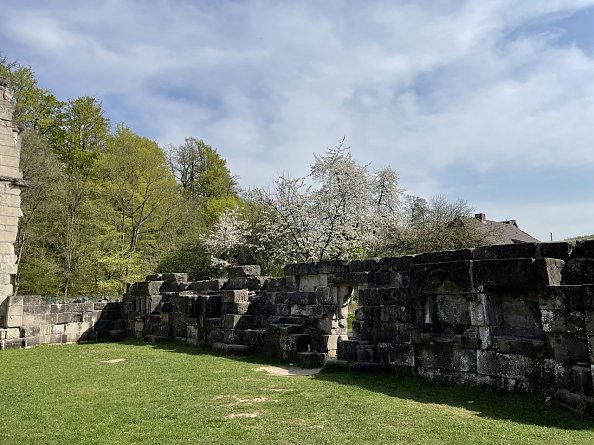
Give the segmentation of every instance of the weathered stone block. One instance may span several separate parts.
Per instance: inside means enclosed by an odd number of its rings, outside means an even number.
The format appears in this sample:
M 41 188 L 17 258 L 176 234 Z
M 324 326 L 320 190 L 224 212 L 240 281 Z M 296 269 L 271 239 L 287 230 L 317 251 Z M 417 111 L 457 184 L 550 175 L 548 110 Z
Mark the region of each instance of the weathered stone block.
M 83 314 L 81 313 L 65 312 L 62 313 L 54 314 L 54 318 L 55 317 L 53 321 L 57 324 L 74 323 L 83 322 Z
M 219 280 L 207 280 L 195 281 L 188 284 L 187 289 L 198 292 L 213 292 L 220 291 L 223 287 L 226 282 L 226 280 L 217 279 Z
M 389 270 L 408 271 L 412 264 L 413 256 L 403 256 L 401 257 L 391 257 L 381 258 L 379 261 L 380 270 Z
M 590 416 L 594 416 L 594 398 L 581 395 L 564 389 L 561 389 L 555 392 L 554 397 L 555 401 L 562 406 L 572 411 Z
M 378 306 L 379 304 L 378 289 L 374 288 L 363 289 L 359 290 L 358 298 L 360 307 L 369 306 Z
M 358 321 L 372 321 L 380 319 L 381 310 L 381 306 L 361 306 L 355 310 L 355 319 Z
M 285 280 L 286 291 L 297 291 L 299 288 L 297 280 L 297 277 L 293 276 L 287 276 L 286 275 Z
M 297 304 L 293 304 L 292 306 L 291 304 L 290 315 L 293 316 L 300 316 L 307 317 L 311 316 L 311 309 L 310 311 L 311 306 L 309 305 Z
M 359 321 L 355 320 L 352 324 L 353 332 L 355 336 L 358 340 L 371 341 L 375 340 L 375 335 L 374 326 L 373 322 L 365 321 Z
M 543 352 L 546 343 L 542 340 L 519 337 L 503 336 L 493 336 L 493 348 L 498 352 L 506 354 L 514 354 L 530 356 Z
M 316 304 L 327 305 L 337 305 L 337 300 L 338 295 L 337 293 L 337 289 L 333 287 L 318 287 L 316 290 L 314 300 L 313 302 Z
M 24 295 L 26 296 L 22 296 L 22 304 L 27 306 L 38 305 L 45 305 L 46 303 L 42 296 L 34 295 Z M 18 302 L 15 300 L 13 300 L 13 304 Z
M 473 259 L 473 249 L 461 249 L 457 250 L 453 250 L 430 252 L 415 255 L 412 259 L 412 263 L 415 264 L 440 263 L 449 262 L 468 261 Z
M 539 278 L 535 270 L 534 259 L 530 258 L 519 258 L 515 259 L 498 259 L 474 261 L 473 268 L 474 285 L 503 285 L 526 286 L 534 286 L 540 284 L 548 284 L 542 282 Z
M 585 324 L 586 332 L 589 335 L 594 335 L 594 311 L 584 311 L 584 320 Z M 594 353 L 593 356 L 594 358 Z
M 286 291 L 286 278 L 268 278 L 265 284 L 265 288 L 267 292 L 279 292 Z
M 23 315 L 21 326 L 34 326 L 42 324 L 51 324 L 53 321 L 52 314 L 48 314 L 44 315 Z
M 583 259 L 571 259 L 567 261 L 562 272 L 562 278 L 563 284 L 569 285 L 590 284 L 594 283 L 594 259 Z
M 379 331 L 376 336 L 377 341 L 394 343 L 407 344 L 411 343 L 412 339 L 412 325 L 407 323 L 398 323 L 384 322 L 379 325 Z
M 473 252 L 473 260 L 495 260 L 504 259 L 502 260 L 512 259 L 529 258 L 527 259 L 535 258 L 537 249 L 537 243 L 519 243 L 515 244 L 510 244 L 486 246 L 475 248 Z
M 582 311 L 585 307 L 584 300 L 588 301 L 593 298 L 594 294 L 593 290 L 591 286 L 573 285 L 564 285 L 562 286 L 547 286 L 539 291 L 539 305 L 540 309 L 553 310 Z
M 393 287 L 387 288 L 377 288 L 377 305 L 394 305 L 403 306 L 406 310 L 410 310 L 410 305 L 412 294 L 409 290 L 405 289 L 401 289 Z
M 472 274 L 473 269 L 471 261 L 460 261 L 455 262 L 432 264 L 413 264 L 411 271 L 412 286 L 415 291 L 423 293 L 442 294 L 440 295 L 465 293 L 473 291 Z
M 532 293 L 529 289 L 523 293 L 521 288 L 510 293 L 492 296 L 499 306 L 499 312 L 496 318 L 501 327 L 502 331 L 499 335 L 506 335 L 522 337 L 542 337 L 543 333 L 542 328 L 542 315 L 538 303 L 537 295 Z
M 145 281 L 143 282 L 137 282 L 132 284 L 130 288 L 130 292 L 132 296 L 140 296 L 138 297 L 144 296 L 155 295 L 159 294 L 164 283 L 164 281 Z
M 232 303 L 249 302 L 249 292 L 245 288 L 240 290 L 232 290 L 222 291 L 221 298 L 221 303 Z
M 380 266 L 379 259 L 366 259 L 364 260 L 351 260 L 349 264 L 349 272 L 374 272 L 378 270 Z
M 374 362 L 374 345 L 358 344 L 356 346 L 356 360 L 360 362 Z
M 541 311 L 542 321 L 542 328 L 544 332 L 555 333 L 585 333 L 585 321 L 583 312 L 579 311 L 557 310 L 543 310 Z
M 365 272 L 345 272 L 343 273 L 334 273 L 328 276 L 328 282 L 336 285 L 341 284 L 345 284 L 354 286 L 367 285 L 374 283 L 374 277 L 373 273 Z
M 340 360 L 344 360 L 348 362 L 356 361 L 357 355 L 356 346 L 359 342 L 352 340 L 345 340 L 341 339 L 337 343 L 337 358 Z
M 435 310 L 436 319 L 434 322 L 444 325 L 463 326 L 457 330 L 462 330 L 471 324 L 468 299 L 466 295 L 435 295 Z
M 453 371 L 472 372 L 476 372 L 477 368 L 477 351 L 466 349 L 462 349 L 439 346 L 416 346 L 416 365 L 429 368 L 439 368 Z
M 379 359 L 383 363 L 391 365 L 413 367 L 415 364 L 414 348 L 412 345 L 388 343 L 377 343 Z
M 509 354 L 505 354 L 489 351 L 478 351 L 477 360 L 477 370 L 479 374 L 482 374 L 519 380 L 523 381 L 527 381 L 531 379 L 535 370 L 534 362 L 531 358 L 519 355 Z
M 244 331 L 237 329 L 223 329 L 221 332 L 222 338 L 222 342 L 230 344 L 241 344 L 243 339 L 243 335 Z
M 250 346 L 259 347 L 263 347 L 265 344 L 265 330 L 255 330 L 249 329 L 244 331 L 243 332 L 243 336 L 242 340 L 243 344 Z
M 349 273 L 349 260 L 331 260 L 329 261 L 323 261 L 318 263 L 318 273 L 323 274 L 332 274 Z
M 286 304 L 276 304 L 278 305 L 274 305 L 274 315 L 279 316 L 289 316 L 290 312 L 291 306 Z
M 64 332 L 66 334 L 76 334 L 74 333 L 80 334 L 80 333 L 92 330 L 92 324 L 90 323 L 80 322 L 82 323 L 69 323 L 65 325 Z
M 310 313 L 310 317 L 315 318 L 321 317 L 332 316 L 336 314 L 337 308 L 335 305 L 325 305 L 315 304 L 309 306 Z
M 378 287 L 390 287 L 392 282 L 391 278 L 392 274 L 392 271 L 386 270 L 377 270 L 373 276 L 373 284 Z
M 253 316 L 248 315 L 244 315 L 226 314 L 224 317 L 224 321 L 223 325 L 224 329 L 232 329 L 243 330 L 252 328 L 253 320 Z
M 286 292 L 285 296 L 286 302 L 285 304 L 292 305 L 306 305 L 310 304 L 315 303 L 316 297 L 316 292 L 303 292 L 300 291 L 296 292 Z
M 250 313 L 251 303 L 247 302 L 236 302 L 238 303 L 232 302 L 234 303 L 221 303 L 221 314 L 233 314 L 244 315 Z
M 259 265 L 241 265 L 239 266 L 233 266 L 228 268 L 228 274 L 229 278 L 244 277 L 261 276 L 261 269 Z
M 51 313 L 51 306 L 46 304 L 42 305 L 24 305 L 23 308 L 23 315 L 46 315 Z
M 572 366 L 570 374 L 570 390 L 575 393 L 591 397 L 593 393 L 593 385 L 591 369 L 589 364 L 586 366 Z
M 20 333 L 20 329 L 18 328 L 8 328 L 4 330 L 4 339 L 10 340 L 17 339 L 21 336 Z
M 381 321 L 385 322 L 408 323 L 412 321 L 412 314 L 410 309 L 410 305 L 384 305 L 380 307 L 380 317 Z M 378 315 L 374 313 L 374 318 Z
M 464 348 L 464 334 L 457 334 L 437 332 L 421 332 L 417 329 L 413 329 L 413 340 L 414 344 L 440 346 L 452 348 Z
M 567 242 L 549 242 L 545 243 L 538 243 L 536 249 L 536 256 L 546 258 L 553 258 L 565 260 L 569 259 L 570 256 L 574 248 L 574 244 Z
M 552 352 L 552 356 L 555 360 L 563 362 L 570 362 L 574 363 L 581 362 L 585 362 L 589 361 L 589 354 L 587 337 L 583 335 L 567 334 L 557 333 L 547 333 L 546 337 L 549 348 Z
M 230 278 L 225 287 L 225 289 L 233 290 L 246 289 L 256 291 L 260 291 L 266 282 L 267 277 L 255 276 L 251 276 L 249 277 L 236 277 Z
M 295 276 L 310 275 L 314 275 L 319 274 L 317 264 L 313 263 L 296 263 L 294 264 L 289 264 L 284 266 L 284 270 L 285 276 Z

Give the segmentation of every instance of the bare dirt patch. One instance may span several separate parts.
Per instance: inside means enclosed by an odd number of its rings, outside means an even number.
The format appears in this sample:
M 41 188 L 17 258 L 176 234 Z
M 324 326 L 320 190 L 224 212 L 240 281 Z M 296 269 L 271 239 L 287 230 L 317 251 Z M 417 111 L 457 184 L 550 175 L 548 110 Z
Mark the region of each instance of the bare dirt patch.
M 321 371 L 322 368 L 303 368 L 291 366 L 265 366 L 255 369 L 255 371 L 262 372 L 266 372 L 272 375 L 283 376 L 309 376 L 317 374 Z
M 281 393 L 287 392 L 291 392 L 293 391 L 292 389 L 278 388 L 265 388 L 266 391 Z
M 125 361 L 127 359 L 121 358 L 115 358 L 117 359 L 112 359 L 100 361 L 100 363 L 111 364 L 120 363 Z
M 233 413 L 225 417 L 228 418 L 232 419 L 239 418 L 255 418 L 260 416 L 260 413 L 256 412 L 254 413 Z
M 249 405 L 267 402 L 267 401 L 276 402 L 278 400 L 271 400 L 267 397 L 255 397 L 251 398 L 247 397 L 243 397 L 236 395 L 220 395 L 216 397 L 215 396 L 215 400 L 228 400 L 232 403 L 228 404 L 232 406 L 235 405 L 245 404 Z

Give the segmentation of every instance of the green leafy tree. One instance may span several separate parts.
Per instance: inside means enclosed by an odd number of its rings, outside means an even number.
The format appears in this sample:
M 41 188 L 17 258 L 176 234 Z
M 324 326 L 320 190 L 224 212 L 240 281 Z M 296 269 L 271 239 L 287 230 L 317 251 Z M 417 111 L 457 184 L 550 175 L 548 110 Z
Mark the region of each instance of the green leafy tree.
M 106 150 L 100 157 L 97 171 L 96 196 L 103 204 L 96 207 L 102 209 L 102 226 L 99 231 L 105 235 L 104 248 L 105 255 L 99 261 L 108 272 L 107 276 L 115 277 L 121 289 L 127 281 L 139 279 L 141 275 L 151 271 L 160 246 L 163 237 L 174 223 L 170 220 L 174 207 L 178 205 L 178 191 L 174 176 L 170 170 L 163 152 L 155 142 L 137 135 L 120 123 L 113 136 L 108 139 Z
M 88 197 L 89 178 L 96 164 L 98 158 L 105 145 L 109 130 L 109 121 L 104 115 L 101 104 L 94 97 L 81 97 L 67 102 L 59 116 L 55 131 L 51 134 L 50 139 L 65 174 L 66 186 L 66 192 L 64 202 L 66 213 L 62 246 L 63 278 L 63 291 L 66 298 L 69 293 L 71 284 L 80 260 L 85 241 L 83 234 L 85 223 L 89 220 L 88 215 L 81 214 L 89 207 L 85 205 Z
M 10 61 L 5 57 L 0 55 L 0 78 L 5 78 L 13 95 L 15 104 L 14 121 L 26 128 L 36 128 L 45 133 L 51 133 L 54 129 L 57 117 L 63 104 L 55 96 L 51 91 L 44 89 L 39 86 L 34 73 L 30 66 L 24 66 L 14 61 Z
M 435 196 L 428 201 L 417 196 L 407 196 L 405 200 L 404 213 L 405 221 L 395 225 L 386 230 L 377 248 L 376 255 L 396 255 L 415 254 L 432 251 L 449 250 L 474 247 L 491 244 L 497 237 L 496 230 L 487 231 L 478 229 L 472 216 L 473 208 L 464 200 L 450 202 L 443 196 Z
M 21 166 L 27 186 L 21 192 L 21 209 L 23 214 L 20 220 L 15 248 L 17 256 L 18 271 L 14 278 L 14 292 L 54 295 L 58 293 L 60 286 L 59 262 L 56 256 L 56 243 L 61 230 L 60 216 L 64 210 L 61 203 L 65 193 L 64 177 L 58 160 L 48 140 L 36 130 L 29 129 L 23 133 L 21 148 Z
M 200 200 L 233 196 L 237 195 L 237 184 L 235 179 L 227 168 L 226 161 L 219 155 L 217 151 L 200 139 L 190 137 L 185 139 L 184 143 L 176 147 L 170 147 L 172 168 L 183 190 L 193 199 Z

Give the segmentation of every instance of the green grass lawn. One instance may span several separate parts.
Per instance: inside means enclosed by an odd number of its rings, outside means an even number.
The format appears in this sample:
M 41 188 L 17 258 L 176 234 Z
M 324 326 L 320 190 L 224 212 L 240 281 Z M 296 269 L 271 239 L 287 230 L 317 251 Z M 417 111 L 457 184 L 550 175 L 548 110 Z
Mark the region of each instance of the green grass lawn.
M 253 359 L 243 360 L 221 357 L 178 344 L 159 346 L 131 343 L 99 344 L 38 347 L 30 350 L 9 350 L 0 352 L 0 444 L 52 444 L 121 443 L 166 444 L 170 443 L 255 444 L 383 444 L 388 443 L 467 444 L 594 444 L 594 420 L 578 417 L 528 397 L 504 395 L 475 388 L 447 387 L 393 375 L 366 375 L 347 372 L 324 372 L 312 377 L 282 377 L 256 371 L 263 363 Z M 126 359 L 116 363 L 101 363 L 113 359 Z

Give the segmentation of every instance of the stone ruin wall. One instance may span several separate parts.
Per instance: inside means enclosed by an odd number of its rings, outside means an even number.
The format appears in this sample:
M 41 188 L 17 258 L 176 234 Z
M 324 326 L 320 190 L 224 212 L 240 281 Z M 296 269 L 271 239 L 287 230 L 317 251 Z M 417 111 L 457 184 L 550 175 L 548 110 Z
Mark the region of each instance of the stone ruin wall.
M 1 329 L 7 327 L 7 318 L 9 301 L 13 292 L 13 288 L 11 284 L 11 275 L 16 273 L 16 263 L 17 259 L 14 249 L 17 234 L 18 220 L 21 215 L 20 204 L 20 196 L 22 184 L 22 173 L 19 168 L 20 152 L 20 130 L 12 121 L 14 107 L 11 94 L 5 82 L 0 77 L 0 342 L 7 334 Z
M 241 266 L 230 269 L 228 280 L 187 282 L 186 274 L 167 274 L 148 276 L 147 281 L 131 284 L 123 299 L 124 332 L 114 333 L 114 337 L 135 337 L 154 342 L 176 340 L 231 353 L 252 353 L 285 359 L 311 366 L 320 365 L 326 358 L 336 358 L 336 363 L 358 370 L 404 370 L 443 382 L 480 385 L 553 397 L 569 408 L 594 415 L 593 371 L 594 363 L 594 241 L 576 243 L 530 243 L 431 253 L 403 257 L 286 265 L 283 278 L 261 277 L 258 266 Z M 351 297 L 358 301 L 352 332 L 347 332 L 347 315 Z
M 11 315 L 9 323 L 4 329 L 0 329 L 0 349 L 33 347 L 42 344 L 59 344 L 94 341 L 111 340 L 109 333 L 122 329 L 122 302 L 101 302 L 63 303 L 48 303 L 42 296 L 12 296 L 9 309 Z

